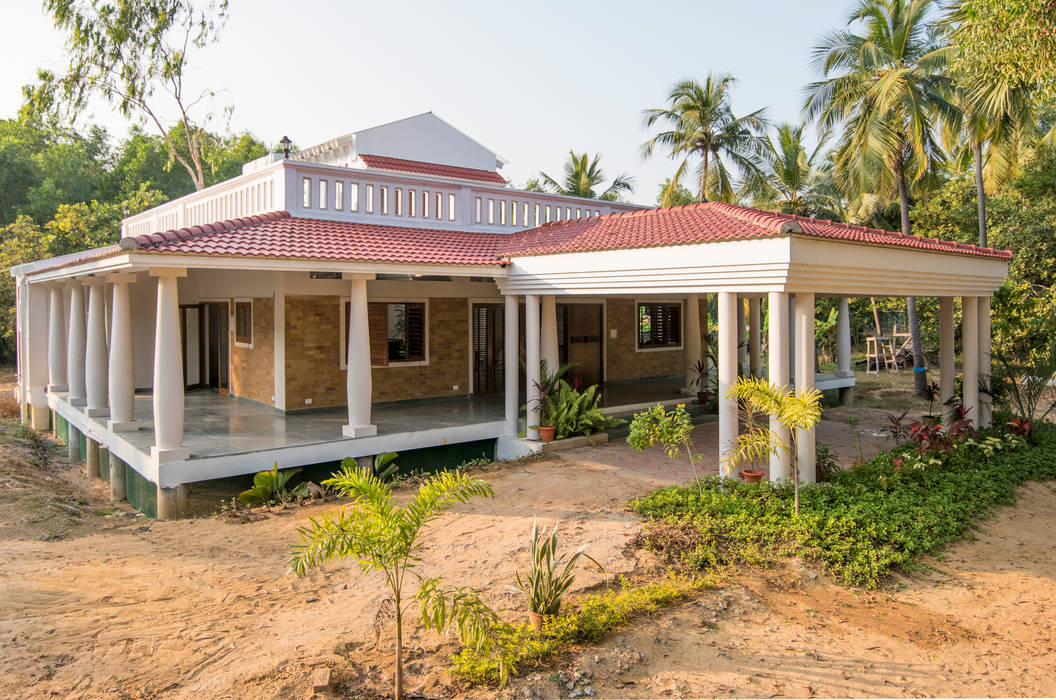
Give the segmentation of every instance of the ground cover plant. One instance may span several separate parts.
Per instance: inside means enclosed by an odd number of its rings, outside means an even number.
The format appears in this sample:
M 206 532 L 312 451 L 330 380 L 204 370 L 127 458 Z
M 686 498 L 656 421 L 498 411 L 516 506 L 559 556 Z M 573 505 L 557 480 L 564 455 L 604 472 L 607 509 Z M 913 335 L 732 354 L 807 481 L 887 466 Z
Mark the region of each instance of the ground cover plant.
M 1044 423 L 1025 436 L 1020 424 L 978 434 L 962 428 L 925 436 L 836 474 L 831 483 L 807 485 L 800 490 L 800 513 L 795 515 L 793 485 L 785 483 L 745 484 L 728 479 L 708 478 L 695 485 L 662 488 L 631 502 L 632 509 L 648 520 L 641 542 L 671 565 L 688 572 L 707 571 L 737 563 L 764 564 L 775 557 L 797 555 L 816 562 L 840 584 L 879 588 L 893 572 L 912 569 L 922 555 L 939 554 L 944 545 L 963 536 L 976 519 L 996 505 L 1013 502 L 1015 488 L 1025 481 L 1056 478 L 1056 426 Z

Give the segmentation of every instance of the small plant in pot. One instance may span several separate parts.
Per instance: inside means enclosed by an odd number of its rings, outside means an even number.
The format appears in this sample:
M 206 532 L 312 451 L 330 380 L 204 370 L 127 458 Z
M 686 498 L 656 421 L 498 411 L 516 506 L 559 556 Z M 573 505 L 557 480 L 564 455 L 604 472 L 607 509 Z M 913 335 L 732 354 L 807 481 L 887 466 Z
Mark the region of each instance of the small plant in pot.
M 544 617 L 558 613 L 561 608 L 562 597 L 575 580 L 574 568 L 579 557 L 585 557 L 603 570 L 600 564 L 584 551 L 586 547 L 581 547 L 569 556 L 568 553 L 557 555 L 558 542 L 557 538 L 558 522 L 547 536 L 546 528 L 541 529 L 533 518 L 531 554 L 531 568 L 523 578 L 519 571 L 516 575 L 517 588 L 528 597 L 528 619 L 534 629 L 541 632 Z
M 705 405 L 711 397 L 709 382 L 709 373 L 707 364 L 703 359 L 699 359 L 690 367 L 693 374 L 693 385 L 696 389 L 697 402 L 701 405 Z
M 549 364 L 544 358 L 540 363 L 539 380 L 532 383 L 538 395 L 534 402 L 539 411 L 539 424 L 531 427 L 539 431 L 541 441 L 550 442 L 554 439 L 556 428 L 554 418 L 555 408 L 555 397 L 558 391 L 561 380 L 568 371 L 578 366 L 578 362 L 570 362 L 560 366 L 551 372 Z
M 924 392 L 924 396 L 929 402 L 928 414 L 922 416 L 922 422 L 928 425 L 935 426 L 939 425 L 941 421 L 941 417 L 933 414 L 933 407 L 935 402 L 940 396 L 940 385 L 933 381 L 925 385 Z

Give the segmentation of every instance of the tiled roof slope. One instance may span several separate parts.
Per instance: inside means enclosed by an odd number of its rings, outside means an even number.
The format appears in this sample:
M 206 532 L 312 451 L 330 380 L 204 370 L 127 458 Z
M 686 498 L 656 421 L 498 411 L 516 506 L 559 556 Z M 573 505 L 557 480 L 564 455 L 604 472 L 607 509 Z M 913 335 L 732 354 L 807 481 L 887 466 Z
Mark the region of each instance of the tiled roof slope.
M 643 210 L 549 224 L 510 236 L 502 247 L 502 254 L 507 257 L 678 245 L 715 241 L 756 238 L 786 234 L 795 234 L 878 245 L 905 247 L 941 252 L 1009 259 L 1012 252 L 940 240 L 924 238 L 828 221 L 762 211 L 720 202 L 706 203 L 661 209 Z
M 485 170 L 403 159 L 367 154 L 360 154 L 359 158 L 370 168 L 398 171 L 494 183 L 502 185 L 506 185 L 506 180 L 496 172 Z
M 288 212 L 282 211 L 204 226 L 199 226 L 122 240 L 122 246 L 130 249 L 173 254 L 254 257 L 324 261 L 348 261 L 456 265 L 499 265 L 498 252 L 504 234 L 488 234 L 333 221 L 291 217 Z

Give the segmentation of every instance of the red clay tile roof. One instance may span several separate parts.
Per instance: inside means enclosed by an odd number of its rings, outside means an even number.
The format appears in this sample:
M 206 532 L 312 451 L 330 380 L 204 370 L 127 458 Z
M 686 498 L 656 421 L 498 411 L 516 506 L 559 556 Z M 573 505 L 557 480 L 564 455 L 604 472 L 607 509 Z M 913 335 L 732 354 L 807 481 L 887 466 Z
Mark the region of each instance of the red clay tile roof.
M 703 242 L 755 238 L 786 234 L 795 234 L 878 245 L 916 248 L 929 251 L 1010 259 L 1011 252 L 940 240 L 924 238 L 828 221 L 762 211 L 720 202 L 706 203 L 662 209 L 637 210 L 594 218 L 552 223 L 510 236 L 502 247 L 502 256 L 509 257 L 690 244 Z
M 504 185 L 507 181 L 496 172 L 492 171 L 403 159 L 367 154 L 359 154 L 359 158 L 370 168 L 408 172 L 445 177 L 487 182 Z
M 498 250 L 504 234 L 476 233 L 300 218 L 292 218 L 288 212 L 282 211 L 146 236 L 124 239 L 121 246 L 129 249 L 172 254 L 256 257 L 322 261 L 349 261 L 451 265 L 500 265 Z

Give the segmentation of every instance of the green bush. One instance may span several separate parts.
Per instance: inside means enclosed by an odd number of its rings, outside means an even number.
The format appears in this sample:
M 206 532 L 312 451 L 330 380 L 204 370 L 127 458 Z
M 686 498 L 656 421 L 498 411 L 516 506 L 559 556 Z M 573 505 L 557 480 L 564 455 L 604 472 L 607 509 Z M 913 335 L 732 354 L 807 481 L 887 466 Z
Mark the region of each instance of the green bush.
M 778 556 L 798 555 L 817 562 L 841 584 L 876 588 L 895 570 L 910 570 L 921 555 L 937 554 L 945 544 L 962 537 L 973 521 L 995 505 L 1013 502 L 1016 487 L 1025 481 L 1056 478 L 1056 425 L 1046 424 L 1036 427 L 1027 442 L 1003 436 L 1004 449 L 992 449 L 994 435 L 986 434 L 958 444 L 932 464 L 913 458 L 918 454 L 909 444 L 835 474 L 831 483 L 809 485 L 802 489 L 800 515 L 793 515 L 793 487 L 786 483 L 751 485 L 715 478 L 700 481 L 701 488 L 680 486 L 660 489 L 630 503 L 633 510 L 649 520 L 640 544 L 658 553 L 668 563 L 685 570 L 705 570 L 740 563 L 764 563 Z

